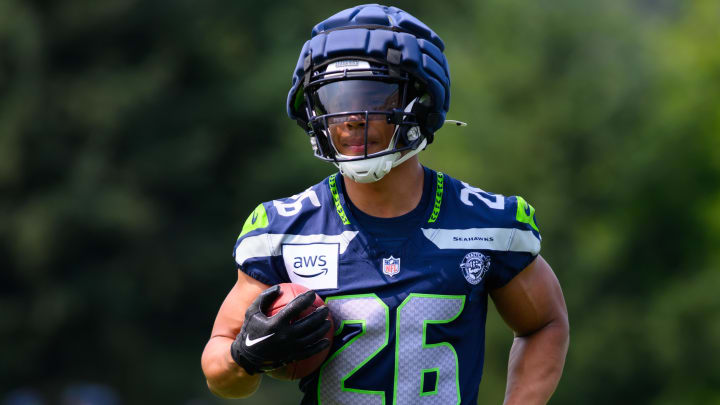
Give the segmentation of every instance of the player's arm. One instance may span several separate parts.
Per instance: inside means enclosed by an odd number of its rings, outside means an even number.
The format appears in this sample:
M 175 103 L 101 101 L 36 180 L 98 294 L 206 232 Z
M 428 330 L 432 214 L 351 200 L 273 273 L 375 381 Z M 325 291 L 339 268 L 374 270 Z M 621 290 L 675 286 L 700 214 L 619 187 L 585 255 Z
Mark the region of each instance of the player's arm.
M 246 310 L 261 293 L 270 287 L 238 270 L 238 279 L 221 306 L 218 313 L 211 333 L 211 337 L 203 352 L 201 360 L 202 369 L 205 375 L 209 389 L 218 396 L 229 398 L 237 398 L 246 397 L 254 393 L 259 386 L 262 374 L 250 375 L 234 361 L 231 355 L 231 346 L 242 327 Z
M 325 306 L 315 309 L 312 313 L 298 320 L 299 315 L 312 306 L 316 293 L 311 290 L 298 295 L 271 317 L 266 315 L 274 302 L 282 293 L 278 285 L 270 287 L 238 271 L 238 280 L 224 301 L 218 314 L 211 337 L 203 353 L 201 361 L 209 388 L 217 395 L 228 398 L 246 397 L 254 393 L 258 386 L 263 372 L 275 369 L 296 360 L 307 358 L 329 347 L 329 340 L 324 336 L 330 328 L 329 309 Z
M 514 332 L 515 337 L 510 353 L 505 401 L 504 405 L 519 404 L 525 405 L 546 404 L 557 386 L 562 373 L 569 342 L 569 326 L 567 310 L 560 285 L 551 268 L 540 255 L 506 285 L 489 292 L 501 316 Z

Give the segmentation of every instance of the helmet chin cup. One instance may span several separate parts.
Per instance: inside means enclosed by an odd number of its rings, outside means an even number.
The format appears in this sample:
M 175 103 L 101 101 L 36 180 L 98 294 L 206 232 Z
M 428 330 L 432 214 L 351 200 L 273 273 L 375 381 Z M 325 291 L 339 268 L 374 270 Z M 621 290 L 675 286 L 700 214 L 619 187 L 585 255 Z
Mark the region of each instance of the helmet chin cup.
M 394 161 L 402 154 L 398 151 L 397 153 L 360 160 L 341 162 L 336 164 L 343 175 L 348 177 L 358 183 L 370 183 L 378 181 L 382 178 L 392 169 Z
M 409 150 L 404 156 L 401 152 L 359 160 L 339 162 L 335 164 L 343 175 L 358 183 L 370 183 L 375 182 L 381 179 L 393 168 L 403 163 L 413 156 L 417 154 L 427 146 L 427 140 L 423 139 L 416 149 Z M 340 158 L 346 159 L 353 157 L 340 154 L 336 154 Z

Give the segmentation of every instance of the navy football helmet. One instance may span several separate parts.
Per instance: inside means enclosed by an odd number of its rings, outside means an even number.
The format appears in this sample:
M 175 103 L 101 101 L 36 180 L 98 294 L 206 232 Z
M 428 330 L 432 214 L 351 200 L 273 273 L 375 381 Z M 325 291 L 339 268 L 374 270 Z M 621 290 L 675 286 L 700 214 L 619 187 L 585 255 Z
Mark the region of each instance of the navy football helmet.
M 379 180 L 391 169 L 413 156 L 434 140 L 434 132 L 443 125 L 449 107 L 450 85 L 448 63 L 443 53 L 444 43 L 429 27 L 411 15 L 397 8 L 377 5 L 360 5 L 340 12 L 313 27 L 310 40 L 305 43 L 293 74 L 293 79 L 287 102 L 287 113 L 311 136 L 311 143 L 316 157 L 336 164 L 343 174 L 359 182 L 370 182 Z M 342 155 L 333 143 L 331 127 L 354 119 L 366 123 L 364 153 L 358 156 Z M 373 121 L 384 121 L 394 126 L 394 132 L 387 149 L 368 154 L 368 126 Z

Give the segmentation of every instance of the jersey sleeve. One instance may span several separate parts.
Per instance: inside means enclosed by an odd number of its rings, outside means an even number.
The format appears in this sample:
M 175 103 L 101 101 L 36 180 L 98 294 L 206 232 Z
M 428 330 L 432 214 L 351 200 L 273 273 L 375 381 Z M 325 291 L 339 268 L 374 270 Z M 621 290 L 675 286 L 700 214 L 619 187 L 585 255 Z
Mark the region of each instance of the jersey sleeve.
M 495 264 L 488 275 L 487 284 L 490 289 L 500 288 L 505 285 L 530 264 L 539 254 L 541 246 L 541 237 L 535 216 L 535 209 L 520 196 L 506 197 L 505 203 L 506 211 L 504 217 L 507 223 L 503 224 L 511 230 L 507 242 L 507 249 L 495 254 Z
M 277 256 L 273 250 L 271 226 L 272 218 L 268 216 L 268 211 L 265 204 L 259 204 L 246 220 L 234 247 L 233 254 L 237 267 L 252 278 L 269 285 L 275 285 L 286 281 L 279 270 Z

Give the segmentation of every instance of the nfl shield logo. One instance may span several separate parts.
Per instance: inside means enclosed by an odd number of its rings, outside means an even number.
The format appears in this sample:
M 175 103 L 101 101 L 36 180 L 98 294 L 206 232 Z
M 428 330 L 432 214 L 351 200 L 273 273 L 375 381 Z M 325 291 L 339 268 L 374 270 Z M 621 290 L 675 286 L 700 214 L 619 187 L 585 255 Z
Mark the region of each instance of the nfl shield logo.
M 394 258 L 392 255 L 388 258 L 383 258 L 383 273 L 391 277 L 399 273 L 400 269 L 400 258 Z

